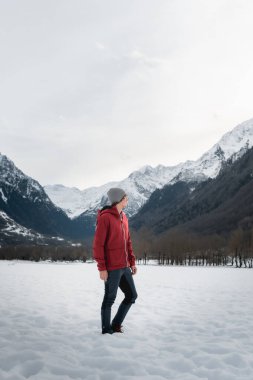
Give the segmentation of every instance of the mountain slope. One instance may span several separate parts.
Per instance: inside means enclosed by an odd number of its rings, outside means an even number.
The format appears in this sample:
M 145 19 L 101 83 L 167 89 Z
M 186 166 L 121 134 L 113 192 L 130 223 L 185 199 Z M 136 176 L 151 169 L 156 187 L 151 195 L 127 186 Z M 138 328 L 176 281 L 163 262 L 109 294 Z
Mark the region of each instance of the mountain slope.
M 192 231 L 203 234 L 228 234 L 232 231 L 238 228 L 247 229 L 251 229 L 253 226 L 253 180 L 241 187 L 236 194 L 229 199 L 220 206 L 211 212 L 200 216 L 182 226 L 181 229 L 188 231 Z
M 31 229 L 25 227 L 16 222 L 12 219 L 4 212 L 0 210 L 0 247 L 8 245 L 12 245 L 29 244 L 27 243 L 36 244 L 63 244 L 67 242 L 64 239 L 59 237 L 48 237 L 37 232 Z

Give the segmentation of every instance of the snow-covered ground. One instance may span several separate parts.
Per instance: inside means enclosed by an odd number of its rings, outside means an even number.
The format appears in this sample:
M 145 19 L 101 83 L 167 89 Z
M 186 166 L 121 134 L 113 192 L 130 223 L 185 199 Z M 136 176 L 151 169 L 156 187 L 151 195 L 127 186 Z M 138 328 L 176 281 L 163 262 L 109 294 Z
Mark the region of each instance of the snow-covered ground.
M 139 297 L 124 321 L 125 334 L 102 335 L 100 331 L 100 306 L 103 294 L 103 282 L 99 279 L 96 264 L 72 263 L 40 263 L 13 261 L 0 261 L 0 380 L 70 380 L 74 379 L 91 380 L 163 380 L 205 380 L 253 380 L 253 304 L 252 300 L 253 284 L 253 271 L 249 269 L 219 268 L 138 266 L 138 274 L 134 277 Z M 113 310 L 113 314 L 122 297 L 120 289 Z

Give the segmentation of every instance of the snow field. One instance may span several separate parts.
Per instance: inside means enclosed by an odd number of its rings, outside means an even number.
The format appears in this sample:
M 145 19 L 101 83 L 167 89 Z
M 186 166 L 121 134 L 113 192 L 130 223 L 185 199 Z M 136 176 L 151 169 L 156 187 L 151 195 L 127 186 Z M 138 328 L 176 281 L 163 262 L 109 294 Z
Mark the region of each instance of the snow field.
M 15 261 L 0 261 L 0 380 L 69 380 L 73 379 L 92 380 L 238 380 L 253 379 L 253 323 L 252 319 L 253 305 L 251 300 L 253 287 L 253 272 L 249 269 L 221 268 L 138 266 L 138 274 L 134 276 L 138 297 L 124 321 L 125 334 L 102 335 L 100 328 L 100 307 L 103 295 L 103 283 L 99 278 L 95 264 L 73 263 L 39 263 Z M 122 298 L 122 294 L 120 290 L 113 308 L 113 316 Z

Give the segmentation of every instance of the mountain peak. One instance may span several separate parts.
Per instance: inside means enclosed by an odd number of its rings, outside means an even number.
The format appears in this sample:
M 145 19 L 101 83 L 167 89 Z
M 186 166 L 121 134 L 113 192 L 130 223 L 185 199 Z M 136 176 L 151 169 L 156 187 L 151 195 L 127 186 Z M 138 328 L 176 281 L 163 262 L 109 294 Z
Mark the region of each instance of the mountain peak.
M 151 166 L 149 165 L 146 165 L 142 166 L 139 170 L 138 168 L 137 172 L 144 174 L 148 173 L 154 170 L 155 169 Z
M 246 146 L 250 147 L 253 146 L 253 118 L 252 118 L 240 124 L 235 127 L 230 131 L 224 134 L 217 144 L 221 147 L 225 154 L 225 158 L 227 159 L 233 154 L 237 152 L 242 148 Z

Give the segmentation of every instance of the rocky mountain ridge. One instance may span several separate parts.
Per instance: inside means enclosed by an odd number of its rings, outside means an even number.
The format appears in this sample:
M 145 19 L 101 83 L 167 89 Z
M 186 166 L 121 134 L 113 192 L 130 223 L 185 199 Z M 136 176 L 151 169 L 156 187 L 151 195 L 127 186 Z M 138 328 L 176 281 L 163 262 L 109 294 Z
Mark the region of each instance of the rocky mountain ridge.
M 209 178 L 215 178 L 219 172 L 224 163 L 230 158 L 235 160 L 245 153 L 245 151 L 253 146 L 253 118 L 240 124 L 228 133 L 224 134 L 220 140 L 196 161 L 187 161 L 174 166 L 169 166 L 159 165 L 155 167 L 147 165 L 133 172 L 126 178 L 121 181 L 108 183 L 98 187 L 93 187 L 82 190 L 66 187 L 62 185 L 48 185 L 43 187 L 50 198 L 57 206 L 62 208 L 70 218 L 75 218 L 83 214 L 87 216 L 94 216 L 97 209 L 103 206 L 107 201 L 106 193 L 110 187 L 122 187 L 129 195 L 129 203 L 126 212 L 129 217 L 135 215 L 142 206 L 146 203 L 150 196 L 156 189 L 160 189 L 167 184 L 172 184 L 178 181 L 195 182 L 201 182 Z

